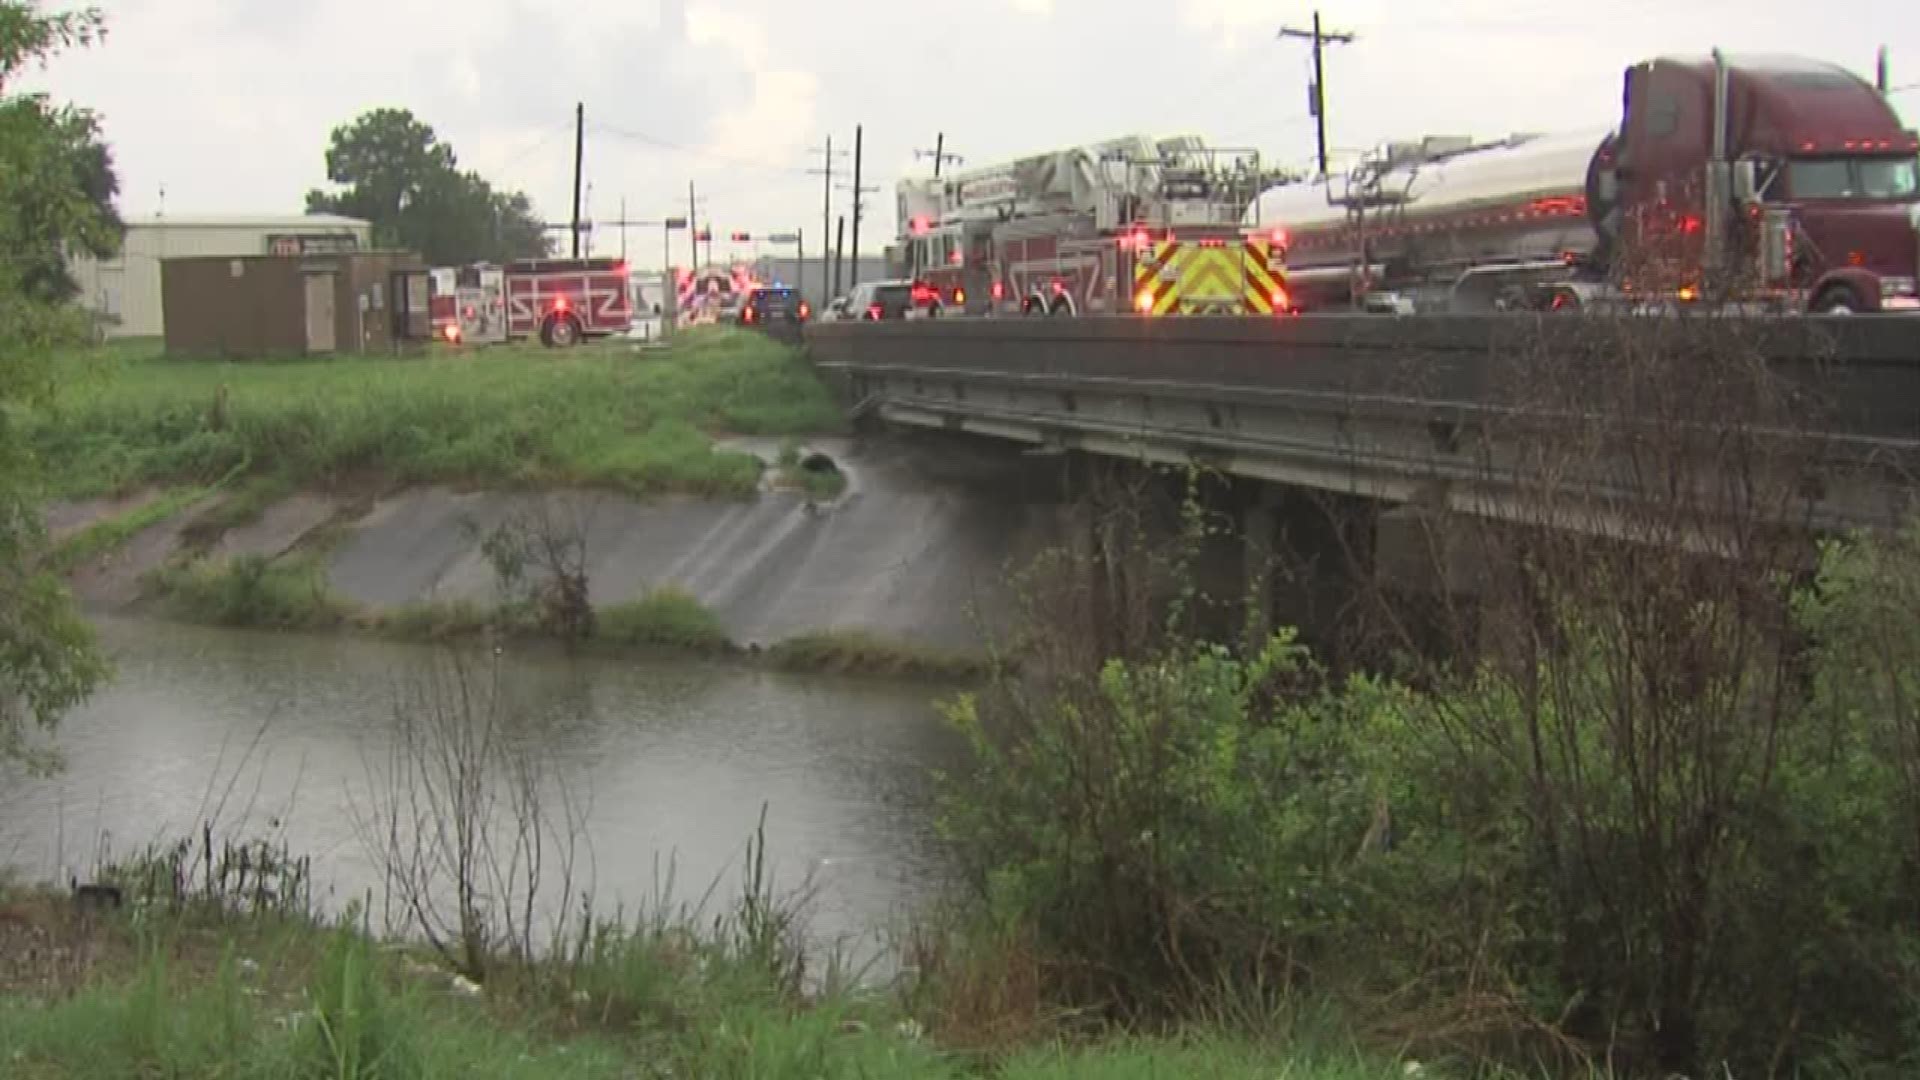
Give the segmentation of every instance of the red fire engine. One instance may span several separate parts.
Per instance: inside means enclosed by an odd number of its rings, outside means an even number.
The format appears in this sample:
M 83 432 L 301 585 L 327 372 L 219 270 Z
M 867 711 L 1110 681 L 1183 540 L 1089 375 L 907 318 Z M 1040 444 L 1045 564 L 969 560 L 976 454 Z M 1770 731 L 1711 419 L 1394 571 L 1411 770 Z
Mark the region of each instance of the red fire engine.
M 435 336 L 447 341 L 475 344 L 535 337 L 550 347 L 569 348 L 584 339 L 626 333 L 632 329 L 632 311 L 628 268 L 626 262 L 613 259 L 536 259 L 511 262 L 504 267 L 476 266 L 433 270 L 431 302 Z
M 1273 244 L 1271 231 L 1249 233 L 1241 228 L 1242 209 L 1275 174 L 1264 172 L 1255 151 L 1213 148 L 1194 135 L 1162 139 L 1134 136 L 1030 157 L 945 178 L 905 180 L 897 188 L 902 237 L 893 252 L 896 270 L 915 281 L 915 309 L 930 317 L 955 314 L 1024 316 L 1259 314 L 1288 311 L 1283 245 Z

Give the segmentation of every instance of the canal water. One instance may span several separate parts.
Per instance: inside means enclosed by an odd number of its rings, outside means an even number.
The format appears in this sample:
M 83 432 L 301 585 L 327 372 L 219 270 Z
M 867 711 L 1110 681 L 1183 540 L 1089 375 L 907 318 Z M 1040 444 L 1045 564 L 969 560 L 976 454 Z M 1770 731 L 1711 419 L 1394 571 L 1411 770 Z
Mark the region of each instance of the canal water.
M 943 888 L 941 859 L 933 836 L 930 770 L 954 764 L 961 749 L 934 707 L 940 691 L 919 686 L 794 677 L 727 663 L 566 657 L 554 651 L 508 647 L 497 674 L 516 726 L 547 754 L 572 803 L 583 808 L 582 856 L 574 891 L 589 888 L 600 910 L 647 903 L 672 868 L 676 898 L 692 903 L 717 882 L 720 896 L 735 888 L 747 842 L 765 807 L 768 862 L 778 887 L 812 881 L 811 927 L 816 940 L 869 940 Z M 123 853 L 191 834 L 210 821 L 220 837 L 273 839 L 314 860 L 315 897 L 333 909 L 382 885 L 367 827 L 384 803 L 397 714 L 437 662 L 432 648 L 363 639 L 222 631 L 118 619 L 100 622 L 101 640 L 116 662 L 115 681 L 63 722 L 56 738 L 66 767 L 49 779 L 7 778 L 0 788 L 0 863 L 40 879 L 84 875 L 102 853 Z

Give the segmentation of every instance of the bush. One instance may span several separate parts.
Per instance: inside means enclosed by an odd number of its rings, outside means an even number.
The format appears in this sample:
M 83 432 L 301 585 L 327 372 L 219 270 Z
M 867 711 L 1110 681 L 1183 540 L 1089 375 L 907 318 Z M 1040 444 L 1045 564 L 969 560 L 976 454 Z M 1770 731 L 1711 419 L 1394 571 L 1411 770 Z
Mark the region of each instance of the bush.
M 1027 704 L 1003 697 L 997 709 L 965 696 L 948 711 L 974 750 L 971 776 L 943 791 L 941 826 L 997 922 L 1032 928 L 1038 948 L 1067 974 L 1059 990 L 1080 1002 L 1111 1001 L 1128 1010 L 1180 1008 L 1222 981 L 1269 984 L 1290 979 L 1310 964 L 1312 950 L 1342 937 L 1352 913 L 1346 886 L 1384 794 L 1371 750 L 1392 736 L 1403 701 L 1400 691 L 1362 680 L 1337 689 L 1321 689 L 1306 653 L 1283 634 L 1244 660 L 1215 645 L 1180 647 L 1154 659 L 1110 662 L 1090 680 L 1070 680 L 1051 698 Z
M 174 616 L 188 621 L 228 627 L 282 629 L 321 629 L 339 625 L 350 613 L 346 605 L 329 591 L 324 572 L 314 560 L 298 558 L 281 561 L 250 554 L 223 561 L 211 561 L 159 571 L 156 582 L 161 600 Z
M 705 652 L 721 652 L 732 648 L 731 640 L 719 618 L 690 594 L 672 587 L 664 587 L 650 592 L 639 601 L 605 608 L 598 612 L 596 631 L 599 640 L 612 644 L 634 646 L 661 646 Z

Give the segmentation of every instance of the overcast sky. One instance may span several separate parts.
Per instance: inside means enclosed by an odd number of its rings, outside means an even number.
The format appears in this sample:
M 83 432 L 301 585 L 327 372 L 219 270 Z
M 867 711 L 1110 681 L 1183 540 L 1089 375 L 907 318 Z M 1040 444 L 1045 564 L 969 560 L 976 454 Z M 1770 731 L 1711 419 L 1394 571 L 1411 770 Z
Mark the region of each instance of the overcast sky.
M 437 129 L 463 162 L 502 186 L 524 189 L 550 221 L 569 212 L 573 103 L 585 102 L 590 216 L 646 218 L 684 212 L 691 179 L 717 232 L 806 230 L 810 251 L 818 246 L 823 195 L 817 150 L 826 136 L 850 150 L 855 123 L 865 124 L 866 183 L 876 185 L 862 246 L 875 251 L 893 231 L 893 181 L 930 165 L 913 158 L 941 132 L 969 168 L 1032 151 L 1130 134 L 1200 133 L 1217 144 L 1258 147 L 1272 159 L 1303 165 L 1312 158 L 1313 130 L 1305 109 L 1309 49 L 1274 32 L 1312 19 L 1309 5 L 1280 0 L 323 0 L 100 0 L 111 34 L 103 46 L 59 58 L 37 86 L 99 112 L 118 160 L 126 213 L 172 212 L 299 212 L 305 190 L 324 181 L 323 151 L 331 128 L 374 106 L 406 106 Z M 1328 50 L 1331 140 L 1337 149 L 1435 133 L 1483 135 L 1605 127 L 1616 119 L 1624 67 L 1647 56 L 1724 49 L 1803 53 L 1870 74 L 1878 45 L 1891 46 L 1895 85 L 1920 83 L 1920 20 L 1915 0 L 1857 0 L 1824 19 L 1805 3 L 1782 0 L 1326 0 L 1327 27 L 1357 32 L 1357 42 Z M 629 236 L 636 260 L 656 260 L 658 231 Z M 1920 90 L 1896 99 L 1910 123 L 1920 121 Z M 617 236 L 600 236 L 599 254 L 618 249 Z

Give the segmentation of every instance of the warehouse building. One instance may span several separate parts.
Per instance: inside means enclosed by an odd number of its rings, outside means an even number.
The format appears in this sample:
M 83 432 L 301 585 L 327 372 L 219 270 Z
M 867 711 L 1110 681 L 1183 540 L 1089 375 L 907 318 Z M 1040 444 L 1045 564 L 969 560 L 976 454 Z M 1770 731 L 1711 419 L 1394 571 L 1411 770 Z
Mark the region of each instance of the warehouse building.
M 102 331 L 109 337 L 157 337 L 165 335 L 161 263 L 172 258 L 215 256 L 307 255 L 359 251 L 371 247 L 369 222 L 335 215 L 168 215 L 128 220 L 120 255 L 103 261 L 80 256 L 71 261 L 71 271 L 80 288 L 79 301 L 93 313 Z

